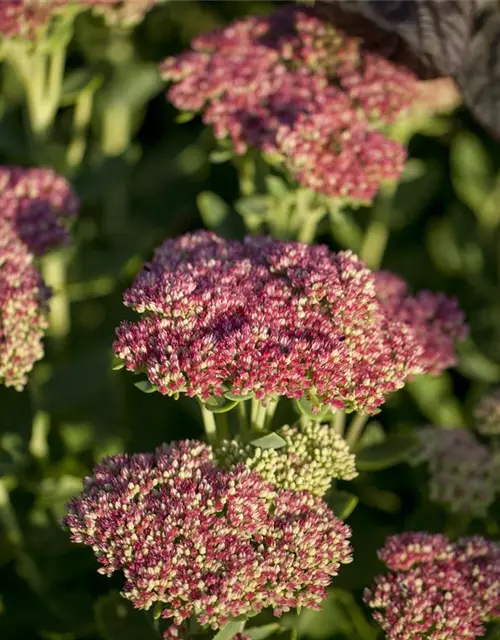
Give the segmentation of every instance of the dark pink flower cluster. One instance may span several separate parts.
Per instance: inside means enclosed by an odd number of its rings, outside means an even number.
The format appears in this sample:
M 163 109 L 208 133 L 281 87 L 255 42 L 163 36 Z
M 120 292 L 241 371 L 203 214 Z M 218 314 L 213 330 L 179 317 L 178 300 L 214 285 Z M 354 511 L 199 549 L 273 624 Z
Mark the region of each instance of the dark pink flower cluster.
M 9 38 L 15 37 L 30 40 L 36 38 L 39 33 L 44 31 L 48 24 L 54 11 L 59 9 L 68 3 L 68 0 L 2 0 L 0 3 L 0 32 L 1 36 Z
M 48 250 L 65 244 L 69 239 L 65 223 L 76 215 L 78 208 L 78 201 L 65 179 L 46 169 L 30 169 L 8 166 L 0 166 L 0 381 L 19 390 L 27 383 L 27 375 L 34 363 L 43 356 L 42 337 L 47 326 L 46 305 L 49 295 L 33 262 L 35 256 L 40 256 Z
M 163 77 L 174 83 L 168 93 L 169 100 L 180 110 L 203 112 L 203 122 L 212 126 L 217 138 L 230 138 L 236 153 L 244 153 L 250 145 L 280 159 L 302 185 L 329 195 L 359 202 L 371 202 L 382 180 L 398 178 L 403 169 L 406 155 L 404 149 L 373 128 L 392 121 L 409 107 L 417 91 L 416 77 L 409 71 L 390 62 L 382 56 L 364 49 L 362 41 L 351 37 L 314 14 L 314 9 L 290 6 L 281 7 L 269 18 L 250 17 L 236 22 L 222 30 L 204 35 L 192 41 L 193 50 L 166 60 L 162 66 Z
M 64 523 L 71 533 L 71 540 L 92 547 L 102 567 L 99 571 L 107 576 L 121 570 L 125 578 L 123 593 L 138 608 L 148 609 L 156 603 L 162 606 L 162 615 L 178 625 L 194 616 L 200 624 L 218 628 L 231 617 L 251 615 L 271 606 L 276 616 L 292 608 L 303 606 L 317 609 L 326 594 L 325 590 L 342 563 L 351 562 L 350 529 L 333 515 L 324 501 L 305 492 L 293 492 L 277 489 L 242 464 L 229 471 L 218 468 L 213 461 L 211 448 L 197 441 L 185 441 L 160 447 L 154 454 L 121 455 L 104 460 L 85 481 L 83 493 L 72 501 Z
M 79 201 L 66 180 L 49 169 L 29 168 L 10 166 L 0 166 L 0 217 L 9 222 L 30 252 L 38 256 L 50 249 L 65 245 L 70 239 L 65 225 L 76 216 L 79 206 Z
M 33 258 L 12 227 L 7 221 L 0 217 L 0 382 L 20 390 L 27 383 L 27 374 L 32 368 L 34 363 L 43 357 L 42 338 L 47 327 L 46 312 L 46 305 L 48 294 L 33 263 Z
M 423 351 L 421 358 L 422 368 L 427 372 L 437 375 L 456 363 L 455 343 L 467 336 L 468 328 L 464 321 L 464 315 L 458 306 L 457 300 L 442 293 L 437 293 L 424 290 L 413 296 L 409 295 L 407 284 L 395 274 L 385 271 L 377 272 L 376 279 L 377 296 L 390 315 L 402 323 L 412 332 Z
M 298 399 L 304 396 L 313 403 L 351 410 L 371 412 L 383 402 L 386 395 L 402 386 L 408 375 L 421 372 L 421 350 L 410 329 L 387 314 L 375 295 L 375 275 L 351 252 L 331 253 L 326 246 L 311 246 L 261 237 L 248 237 L 242 242 L 225 240 L 212 233 L 201 231 L 166 241 L 156 252 L 153 261 L 146 265 L 124 297 L 124 303 L 143 315 L 137 322 L 125 322 L 118 328 L 113 350 L 129 370 L 145 374 L 162 394 L 175 395 L 181 392 L 206 399 L 211 395 L 221 396 L 228 391 L 238 395 L 252 394 L 264 400 L 281 395 Z
M 389 574 L 377 577 L 374 586 L 365 592 L 365 601 L 374 611 L 373 616 L 384 630 L 389 640 L 472 640 L 486 633 L 484 623 L 499 616 L 500 610 L 500 545 L 479 536 L 459 539 L 456 543 L 452 543 L 443 535 L 437 534 L 408 532 L 390 537 L 379 553 L 380 558 L 390 569 Z

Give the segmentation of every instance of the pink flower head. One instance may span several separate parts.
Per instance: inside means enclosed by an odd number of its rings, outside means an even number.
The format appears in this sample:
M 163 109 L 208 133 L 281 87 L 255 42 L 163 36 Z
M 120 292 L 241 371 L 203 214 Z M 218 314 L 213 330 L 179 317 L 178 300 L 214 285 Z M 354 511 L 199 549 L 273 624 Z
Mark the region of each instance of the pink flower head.
M 105 576 L 121 570 L 125 578 L 123 593 L 137 608 L 148 609 L 157 602 L 163 606 L 162 615 L 178 625 L 193 615 L 201 625 L 219 628 L 230 618 L 258 612 L 270 606 L 278 616 L 292 608 L 302 606 L 317 609 L 326 594 L 325 590 L 342 563 L 351 562 L 350 529 L 333 515 L 324 502 L 306 492 L 293 492 L 277 489 L 242 464 L 230 471 L 219 469 L 213 461 L 211 448 L 197 441 L 182 441 L 169 446 L 164 445 L 153 454 L 132 454 L 108 458 L 95 468 L 93 476 L 85 479 L 83 493 L 71 502 L 64 524 L 70 531 L 72 541 L 92 546 Z M 173 637 L 172 629 L 167 629 L 167 637 Z
M 420 362 L 422 370 L 438 376 L 447 368 L 456 364 L 455 344 L 466 336 L 468 329 L 464 321 L 464 315 L 458 306 L 456 299 L 448 297 L 444 294 L 427 291 L 422 291 L 414 296 L 409 295 L 406 283 L 392 272 L 382 271 L 376 274 L 377 295 L 387 312 L 407 327 L 421 347 L 422 351 Z
M 365 601 L 374 611 L 373 616 L 387 634 L 388 640 L 415 640 L 423 638 L 430 640 L 471 640 L 486 633 L 484 623 L 498 616 L 500 601 L 500 545 L 480 537 L 464 538 L 453 544 L 444 535 L 424 533 L 406 533 L 389 537 L 385 545 L 378 554 L 391 570 L 388 574 L 376 578 L 374 586 L 365 592 Z
M 37 255 L 42 255 L 48 250 L 66 244 L 69 240 L 69 235 L 66 229 L 66 223 L 77 215 L 79 204 L 78 199 L 65 179 L 48 169 L 28 168 L 9 166 L 0 166 L 0 218 L 9 222 L 29 251 Z
M 386 395 L 402 386 L 408 375 L 420 372 L 419 363 L 421 352 L 410 331 L 399 321 L 386 313 L 376 295 L 374 274 L 351 252 L 331 253 L 326 246 L 311 246 L 261 237 L 248 237 L 242 242 L 225 240 L 212 233 L 200 231 L 167 241 L 156 251 L 154 259 L 146 265 L 124 297 L 124 303 L 143 315 L 137 322 L 124 322 L 117 330 L 114 351 L 128 370 L 145 373 L 161 393 L 171 395 L 182 393 L 207 399 L 211 394 L 220 396 L 229 391 L 238 395 L 252 394 L 264 400 L 281 395 L 298 399 L 304 396 L 314 404 L 371 412 L 383 402 Z
M 314 9 L 290 6 L 280 8 L 268 18 L 248 18 L 235 22 L 224 29 L 194 39 L 192 50 L 166 60 L 161 67 L 164 78 L 173 82 L 167 97 L 179 109 L 203 113 L 204 123 L 212 125 L 216 138 L 229 138 L 236 153 L 243 154 L 250 145 L 281 160 L 301 184 L 330 196 L 346 198 L 356 202 L 371 202 L 382 180 L 398 178 L 403 169 L 406 155 L 404 149 L 373 128 L 393 121 L 408 108 L 417 92 L 416 77 L 406 69 L 390 62 L 382 56 L 364 49 L 362 40 L 354 38 L 315 15 Z
M 68 4 L 68 0 L 2 0 L 0 3 L 0 35 L 7 38 L 19 38 L 27 40 L 33 40 L 46 29 L 54 12 Z
M 46 310 L 48 292 L 32 262 L 32 257 L 9 223 L 0 217 L 0 382 L 6 385 L 21 390 L 27 382 L 27 375 L 34 363 L 43 357 L 42 337 L 47 327 Z

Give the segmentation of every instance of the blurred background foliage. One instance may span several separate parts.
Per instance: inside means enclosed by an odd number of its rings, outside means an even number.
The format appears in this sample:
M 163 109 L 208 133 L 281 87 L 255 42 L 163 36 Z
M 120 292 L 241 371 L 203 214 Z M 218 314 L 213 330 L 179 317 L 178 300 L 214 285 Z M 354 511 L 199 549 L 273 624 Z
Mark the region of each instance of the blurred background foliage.
M 243 234 L 243 221 L 257 230 L 287 196 L 278 179 L 269 181 L 253 203 L 241 200 L 237 169 L 220 154 L 211 134 L 197 118 L 183 124 L 166 99 L 156 65 L 166 56 L 188 47 L 192 37 L 238 16 L 268 11 L 273 3 L 188 1 L 158 5 L 134 31 L 108 28 L 101 19 L 80 16 L 69 48 L 61 100 L 50 133 L 34 147 L 25 122 L 23 89 L 13 68 L 5 61 L 0 68 L 0 163 L 51 166 L 70 177 L 82 201 L 82 212 L 73 229 L 74 244 L 44 266 L 45 276 L 55 289 L 51 332 L 46 341 L 46 358 L 35 367 L 29 387 L 22 393 L 0 387 L 0 638 L 9 639 L 52 640 L 95 639 L 146 640 L 155 636 L 147 617 L 119 598 L 120 580 L 99 577 L 93 555 L 86 549 L 71 545 L 58 524 L 68 498 L 80 489 L 81 479 L 102 456 L 116 452 L 150 450 L 165 440 L 202 436 L 196 403 L 140 393 L 128 375 L 113 371 L 111 345 L 116 325 L 127 315 L 120 296 L 140 266 L 163 239 L 204 225 L 230 237 Z M 382 216 L 391 231 L 382 265 L 405 277 L 414 289 L 427 288 L 457 295 L 471 325 L 470 337 L 462 348 L 459 368 L 437 379 L 423 378 L 391 397 L 366 433 L 376 441 L 381 423 L 388 433 L 398 433 L 428 422 L 448 426 L 470 424 L 474 402 L 491 385 L 500 382 L 500 149 L 463 109 L 429 122 L 410 140 L 410 158 L 405 176 L 394 197 L 381 196 L 372 209 L 332 215 L 320 223 L 318 239 L 333 246 L 360 249 L 364 232 L 375 216 Z M 279 637 L 297 633 L 316 639 L 370 640 L 378 634 L 357 602 L 363 588 L 381 568 L 375 553 L 388 533 L 418 527 L 456 535 L 466 530 L 498 536 L 498 504 L 487 521 L 463 521 L 428 502 L 423 472 L 400 465 L 379 473 L 364 474 L 350 486 L 361 502 L 348 521 L 354 531 L 355 563 L 342 569 L 322 612 L 286 616 Z

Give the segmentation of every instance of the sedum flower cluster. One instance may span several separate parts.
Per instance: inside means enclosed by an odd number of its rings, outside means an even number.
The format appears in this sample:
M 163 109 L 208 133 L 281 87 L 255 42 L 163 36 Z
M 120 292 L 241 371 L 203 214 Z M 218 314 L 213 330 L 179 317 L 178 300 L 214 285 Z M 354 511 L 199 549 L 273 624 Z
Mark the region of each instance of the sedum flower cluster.
M 477 406 L 474 413 L 475 421 L 475 426 L 478 432 L 485 436 L 495 436 L 500 435 L 500 389 L 497 388 L 488 394 L 482 397 Z
M 498 462 L 488 447 L 478 441 L 470 431 L 462 428 L 447 429 L 430 426 L 416 431 L 421 446 L 411 461 L 414 465 L 426 463 L 429 471 L 429 496 L 431 500 L 445 505 L 453 512 L 464 513 L 479 517 L 485 516 L 500 489 Z
M 27 382 L 27 375 L 35 362 L 43 357 L 42 337 L 47 327 L 46 311 L 49 294 L 34 264 L 34 259 L 49 250 L 65 244 L 70 240 L 65 223 L 77 214 L 78 201 L 65 180 L 50 170 L 0 166 L 0 382 L 20 390 Z
M 91 9 L 97 14 L 103 16 L 108 23 L 126 26 L 134 25 L 142 19 L 146 12 L 161 0 L 1 0 L 0 5 L 0 36 L 4 38 L 12 38 L 29 41 L 38 39 L 50 31 L 52 19 L 63 16 L 69 8 L 74 13 Z
M 167 98 L 179 109 L 190 112 L 201 112 L 205 123 L 212 126 L 216 138 L 230 140 L 236 154 L 245 153 L 248 147 L 254 147 L 283 163 L 300 184 L 327 195 L 355 202 L 370 203 L 383 180 L 399 178 L 403 170 L 406 156 L 404 149 L 377 129 L 392 122 L 409 108 L 418 91 L 416 77 L 407 69 L 364 47 L 361 39 L 352 37 L 315 14 L 314 8 L 290 6 L 281 7 L 269 17 L 252 17 L 237 21 L 224 29 L 200 36 L 193 41 L 191 50 L 165 60 L 162 66 L 163 77 L 173 83 Z
M 277 434 L 285 441 L 286 445 L 277 449 L 263 449 L 249 444 L 245 445 L 239 440 L 223 441 L 215 452 L 219 464 L 229 468 L 242 462 L 249 468 L 255 471 L 266 481 L 280 488 L 295 491 L 307 491 L 322 498 L 331 486 L 332 479 L 352 480 L 358 475 L 355 466 L 355 455 L 351 453 L 346 442 L 331 426 L 312 422 L 295 426 L 284 426 L 277 430 Z
M 393 273 L 386 271 L 376 273 L 377 296 L 389 315 L 411 329 L 422 350 L 420 357 L 421 366 L 424 371 L 438 376 L 446 369 L 456 364 L 455 343 L 468 335 L 463 312 L 459 309 L 457 300 L 441 293 L 436 293 L 424 290 L 413 296 L 409 294 L 406 282 Z
M 114 351 L 128 370 L 145 373 L 162 394 L 175 395 L 181 392 L 204 399 L 229 393 L 244 396 L 250 394 L 263 401 L 280 396 L 299 399 L 303 396 L 314 405 L 329 405 L 335 408 L 371 412 L 383 403 L 386 395 L 402 387 L 407 377 L 427 370 L 426 338 L 420 335 L 421 324 L 405 323 L 388 311 L 378 298 L 375 275 L 351 252 L 332 253 L 324 246 L 311 246 L 261 237 L 248 237 L 242 242 L 223 239 L 212 233 L 200 231 L 166 241 L 156 252 L 153 260 L 146 265 L 124 297 L 124 303 L 142 315 L 137 322 L 123 322 L 117 330 Z M 441 332 L 442 350 L 449 352 L 461 331 Z M 448 322 L 447 316 L 428 319 L 436 334 L 441 321 Z
M 484 623 L 500 615 L 500 545 L 478 536 L 460 539 L 453 544 L 443 535 L 438 534 L 406 532 L 402 534 L 389 537 L 385 545 L 379 552 L 379 556 L 389 569 L 389 573 L 375 579 L 375 584 L 365 592 L 365 601 L 374 611 L 373 616 L 387 635 L 388 640 L 471 640 L 486 633 Z
M 350 529 L 333 515 L 324 502 L 306 492 L 294 492 L 278 489 L 243 464 L 226 471 L 215 464 L 211 447 L 196 441 L 184 441 L 160 447 L 154 454 L 121 455 L 105 459 L 85 481 L 82 494 L 72 501 L 64 522 L 74 542 L 91 546 L 101 566 L 99 571 L 107 576 L 121 570 L 125 579 L 123 594 L 136 608 L 148 609 L 153 605 L 161 606 L 163 618 L 172 618 L 176 626 L 192 616 L 202 625 L 220 628 L 230 617 L 251 616 L 270 606 L 277 616 L 294 607 L 318 608 L 325 595 L 325 590 L 342 563 L 351 562 Z

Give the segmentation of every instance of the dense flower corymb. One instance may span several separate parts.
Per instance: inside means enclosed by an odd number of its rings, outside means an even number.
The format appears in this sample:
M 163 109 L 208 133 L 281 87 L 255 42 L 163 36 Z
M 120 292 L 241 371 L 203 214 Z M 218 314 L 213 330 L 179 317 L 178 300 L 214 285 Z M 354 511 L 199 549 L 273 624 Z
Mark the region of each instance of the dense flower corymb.
M 42 337 L 47 327 L 46 317 L 48 292 L 32 262 L 33 259 L 8 222 L 0 217 L 0 382 L 6 385 L 21 390 L 27 382 L 27 375 L 36 361 L 41 359 L 43 355 Z
M 463 538 L 452 544 L 444 535 L 424 533 L 404 533 L 389 538 L 379 553 L 380 558 L 390 569 L 389 574 L 377 577 L 374 586 L 365 592 L 365 601 L 374 611 L 373 616 L 386 633 L 389 640 L 471 640 L 486 634 L 484 623 L 498 616 L 500 604 L 500 544 L 479 537 Z
M 445 334 L 447 318 L 438 314 L 411 322 L 396 306 L 380 300 L 380 289 L 375 275 L 351 252 L 332 253 L 325 247 L 283 242 L 268 238 L 247 238 L 242 242 L 225 240 L 210 232 L 198 232 L 164 242 L 124 296 L 124 303 L 143 315 L 137 323 L 125 322 L 117 330 L 115 352 L 129 370 L 145 373 L 161 393 L 172 395 L 182 392 L 205 399 L 212 395 L 220 396 L 229 391 L 238 395 L 254 394 L 261 400 L 282 395 L 292 398 L 305 397 L 315 405 L 322 404 L 344 409 L 371 412 L 383 402 L 386 395 L 402 386 L 409 375 L 438 369 L 436 349 L 444 351 L 450 361 L 455 338 L 463 331 L 454 315 L 454 333 Z M 440 371 L 446 364 L 442 357 L 439 363 Z
M 254 394 L 258 399 L 305 397 L 314 404 L 371 412 L 384 401 L 386 394 L 402 387 L 407 376 L 422 370 L 419 358 L 421 351 L 411 332 L 401 323 L 388 316 L 376 296 L 374 274 L 351 252 L 331 253 L 327 247 L 284 242 L 262 237 L 248 237 L 242 242 L 225 240 L 210 232 L 198 232 L 164 242 L 124 296 L 124 303 L 143 315 L 137 322 L 124 322 L 118 329 L 113 349 L 129 371 L 144 372 L 162 394 L 176 395 L 181 392 L 206 399 L 211 395 L 221 396 L 228 391 L 238 395 Z
M 468 330 L 464 320 L 464 314 L 460 309 L 456 300 L 441 293 L 436 293 L 424 290 L 413 296 L 409 294 L 407 284 L 395 274 L 387 271 L 381 271 L 376 274 L 377 296 L 391 317 L 400 321 L 411 331 L 423 350 L 421 361 L 423 369 L 427 372 L 437 375 L 441 374 L 444 370 L 456 364 L 455 343 L 466 336 Z
M 347 443 L 330 425 L 322 425 L 312 422 L 299 426 L 284 426 L 277 431 L 287 445 L 278 449 L 261 449 L 250 444 L 245 445 L 238 441 L 224 441 L 216 451 L 216 456 L 220 463 L 230 467 L 243 461 L 247 467 L 256 471 L 264 479 L 281 488 L 296 491 L 306 490 L 315 495 L 324 496 L 330 487 L 332 479 L 351 480 L 357 476 L 354 454 L 350 453 Z
M 347 36 L 344 32 L 314 14 L 314 10 L 290 5 L 279 9 L 268 18 L 247 18 L 234 23 L 223 30 L 203 35 L 193 41 L 193 50 L 166 60 L 162 66 L 163 77 L 175 83 L 168 92 L 168 99 L 180 110 L 203 112 L 204 123 L 211 125 L 217 138 L 230 138 L 236 153 L 243 153 L 251 146 L 280 159 L 302 185 L 330 195 L 358 202 L 371 202 L 382 180 L 398 178 L 404 168 L 405 150 L 373 127 L 392 121 L 408 108 L 417 91 L 416 78 L 407 70 L 364 48 L 361 40 Z
M 351 561 L 350 529 L 334 516 L 323 501 L 305 492 L 292 492 L 277 489 L 242 464 L 227 472 L 214 464 L 210 447 L 197 441 L 185 441 L 168 446 L 164 445 L 153 454 L 134 454 L 108 458 L 95 468 L 93 477 L 86 478 L 83 494 L 72 501 L 65 522 L 73 541 L 91 546 L 102 566 L 100 572 L 108 575 L 121 570 L 126 578 L 123 593 L 138 608 L 147 609 L 157 602 L 163 605 L 162 617 L 171 618 L 177 624 L 194 615 L 200 624 L 218 628 L 231 617 L 251 614 L 271 606 L 276 616 L 296 606 L 318 608 L 332 577 L 337 574 L 340 564 Z
M 416 431 L 420 444 L 420 449 L 411 460 L 413 464 L 427 463 L 429 474 L 429 496 L 431 500 L 446 505 L 452 512 L 465 513 L 480 517 L 484 516 L 493 502 L 499 485 L 498 478 L 498 464 L 488 447 L 479 442 L 469 430 L 461 428 L 447 429 L 430 426 Z
M 0 217 L 8 221 L 30 252 L 36 255 L 42 255 L 48 250 L 68 243 L 70 238 L 66 226 L 67 222 L 76 216 L 79 206 L 78 199 L 65 179 L 49 169 L 27 168 L 12 166 L 0 166 Z
M 2 0 L 0 3 L 0 35 L 6 38 L 19 38 L 27 40 L 32 40 L 45 31 L 53 14 L 67 4 L 69 0 Z

